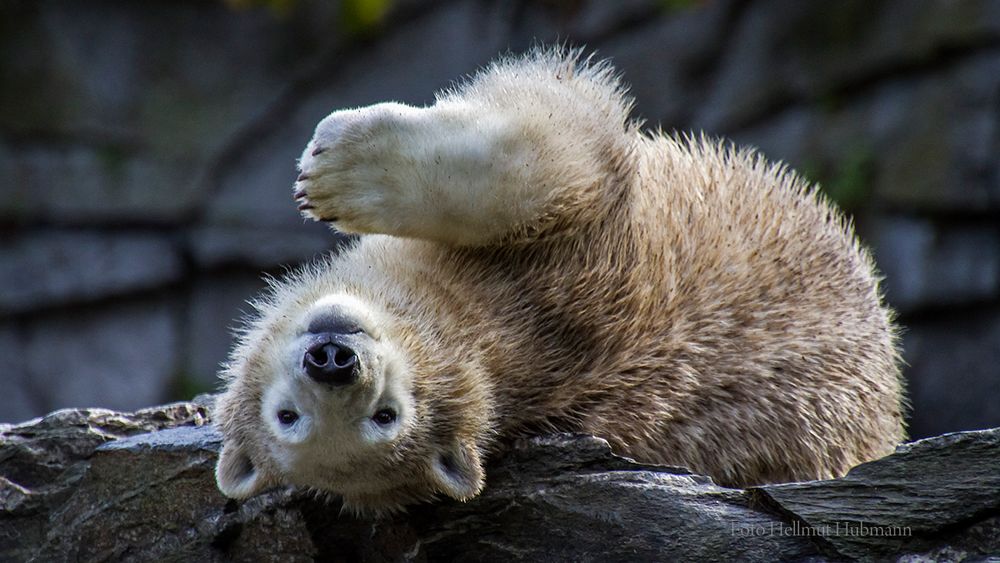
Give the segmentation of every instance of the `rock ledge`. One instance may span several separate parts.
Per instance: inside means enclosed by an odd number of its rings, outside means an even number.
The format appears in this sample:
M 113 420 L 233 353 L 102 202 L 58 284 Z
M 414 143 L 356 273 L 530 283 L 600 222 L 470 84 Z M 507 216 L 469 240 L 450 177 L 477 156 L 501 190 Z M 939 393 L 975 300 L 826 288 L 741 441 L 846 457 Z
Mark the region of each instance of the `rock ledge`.
M 812 560 L 984 561 L 1000 556 L 1000 429 L 950 434 L 903 445 L 891 456 L 859 466 L 842 479 L 757 487 L 744 490 L 727 489 L 682 469 L 638 464 L 612 454 L 605 440 L 581 435 L 545 436 L 517 442 L 489 468 L 487 489 L 468 504 L 446 501 L 412 508 L 408 514 L 381 521 L 367 521 L 340 514 L 339 504 L 291 490 L 275 490 L 242 503 L 225 499 L 214 487 L 213 468 L 221 440 L 203 403 L 177 403 L 126 414 L 99 409 L 61 411 L 17 425 L 0 425 L 0 561 L 311 560 L 524 560 L 625 561 L 648 560 Z

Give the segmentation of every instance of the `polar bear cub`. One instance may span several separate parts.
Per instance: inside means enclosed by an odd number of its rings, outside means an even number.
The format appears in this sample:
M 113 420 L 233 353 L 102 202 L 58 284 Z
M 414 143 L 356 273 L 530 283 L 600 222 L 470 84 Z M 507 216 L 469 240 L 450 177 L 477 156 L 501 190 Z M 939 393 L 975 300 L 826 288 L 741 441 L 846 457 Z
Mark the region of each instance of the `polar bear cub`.
M 302 155 L 293 195 L 304 215 L 360 237 L 340 253 L 274 283 L 232 352 L 215 416 L 225 438 L 216 473 L 219 488 L 238 499 L 283 483 L 341 495 L 347 507 L 366 513 L 385 513 L 440 495 L 465 500 L 484 487 L 484 463 L 504 438 L 554 431 L 588 432 L 606 438 L 617 452 L 645 462 L 684 465 L 727 486 L 835 477 L 861 462 L 887 454 L 904 437 L 899 362 L 891 313 L 882 303 L 872 262 L 841 215 L 798 176 L 751 153 L 703 139 L 679 139 L 643 132 L 629 117 L 631 103 L 609 65 L 581 59 L 578 52 L 540 49 L 524 57 L 502 59 L 422 109 L 392 102 L 335 112 L 320 122 Z

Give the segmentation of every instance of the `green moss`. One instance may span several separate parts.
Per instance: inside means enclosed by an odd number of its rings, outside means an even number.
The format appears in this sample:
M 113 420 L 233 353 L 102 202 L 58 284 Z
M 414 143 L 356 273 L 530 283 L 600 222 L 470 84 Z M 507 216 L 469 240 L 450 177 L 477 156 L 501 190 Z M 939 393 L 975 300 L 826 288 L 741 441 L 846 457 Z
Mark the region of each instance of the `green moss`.
M 684 10 L 695 7 L 704 2 L 701 0 L 660 0 L 659 4 L 664 11 L 670 12 Z
M 792 44 L 798 47 L 823 52 L 855 51 L 870 29 L 872 22 L 877 21 L 878 5 L 867 0 L 842 0 L 838 2 L 822 4 L 817 3 L 816 8 L 805 11 L 803 15 L 789 31 Z
M 873 152 L 865 145 L 857 145 L 849 150 L 836 165 L 832 178 L 826 185 L 826 193 L 841 206 L 847 209 L 855 209 L 869 200 L 872 192 L 875 161 Z
M 275 16 L 283 18 L 289 15 L 294 9 L 298 3 L 298 0 L 224 0 L 224 3 L 232 9 L 266 8 L 272 12 Z
M 811 183 L 820 184 L 823 176 L 823 166 L 815 160 L 810 159 L 805 162 L 796 168 L 796 171 L 804 178 Z
M 97 153 L 104 172 L 109 176 L 115 178 L 119 178 L 123 176 L 127 158 L 127 156 L 122 148 L 113 146 L 103 146 Z
M 859 143 L 847 148 L 835 162 L 825 164 L 809 161 L 799 168 L 801 174 L 811 181 L 817 183 L 825 194 L 840 207 L 846 210 L 856 210 L 869 201 L 873 191 L 875 164 L 875 155 L 867 144 Z
M 214 391 L 213 387 L 205 383 L 191 374 L 184 372 L 178 372 L 171 380 L 167 391 L 168 395 L 168 400 L 175 401 L 180 401 L 189 400 L 197 395 Z
M 818 96 L 816 101 L 818 109 L 828 115 L 834 114 L 842 109 L 844 105 L 844 101 L 842 97 L 836 93 L 831 91 L 828 91 Z
M 7 2 L 0 0 L 0 126 L 7 131 L 25 131 L 31 134 L 39 131 L 58 132 L 64 130 L 66 123 L 84 113 L 87 96 L 80 88 L 81 69 L 60 66 L 51 43 L 51 31 L 46 26 L 38 6 L 31 2 Z
M 392 0 L 343 0 L 341 4 L 341 23 L 344 33 L 353 36 L 362 36 L 369 35 L 380 29 L 392 5 Z

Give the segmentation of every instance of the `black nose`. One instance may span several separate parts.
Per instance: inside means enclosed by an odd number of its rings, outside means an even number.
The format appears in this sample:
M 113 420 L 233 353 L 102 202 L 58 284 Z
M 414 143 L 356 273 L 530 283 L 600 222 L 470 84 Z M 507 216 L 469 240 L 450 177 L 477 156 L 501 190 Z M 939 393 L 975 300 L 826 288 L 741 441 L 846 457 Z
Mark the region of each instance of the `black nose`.
M 356 354 L 350 349 L 345 346 L 328 341 L 322 341 L 309 347 L 304 354 L 303 366 L 307 375 L 315 381 L 340 386 L 354 383 L 358 378 L 358 363 Z

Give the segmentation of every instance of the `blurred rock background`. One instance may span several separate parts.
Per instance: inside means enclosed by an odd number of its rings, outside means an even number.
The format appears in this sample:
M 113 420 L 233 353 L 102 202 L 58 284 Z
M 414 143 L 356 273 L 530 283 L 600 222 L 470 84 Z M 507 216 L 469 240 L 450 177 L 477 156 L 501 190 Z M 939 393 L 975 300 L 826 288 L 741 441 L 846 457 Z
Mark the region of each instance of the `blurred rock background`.
M 831 3 L 790 0 L 344 0 L 337 2 L 298 0 L 0 0 L 0 421 L 16 421 L 68 406 L 141 407 L 211 389 L 231 341 L 230 329 L 263 285 L 261 277 L 317 256 L 337 241 L 324 227 L 301 221 L 290 198 L 295 159 L 321 117 L 336 108 L 393 100 L 416 104 L 432 103 L 433 93 L 505 51 L 521 52 L 536 42 L 567 40 L 611 58 L 631 84 L 639 115 L 669 131 L 701 130 L 755 147 L 822 183 L 827 193 L 851 213 L 886 277 L 885 290 L 905 329 L 903 340 L 913 412 L 912 436 L 1000 425 L 1000 2 L 989 0 L 840 0 Z

